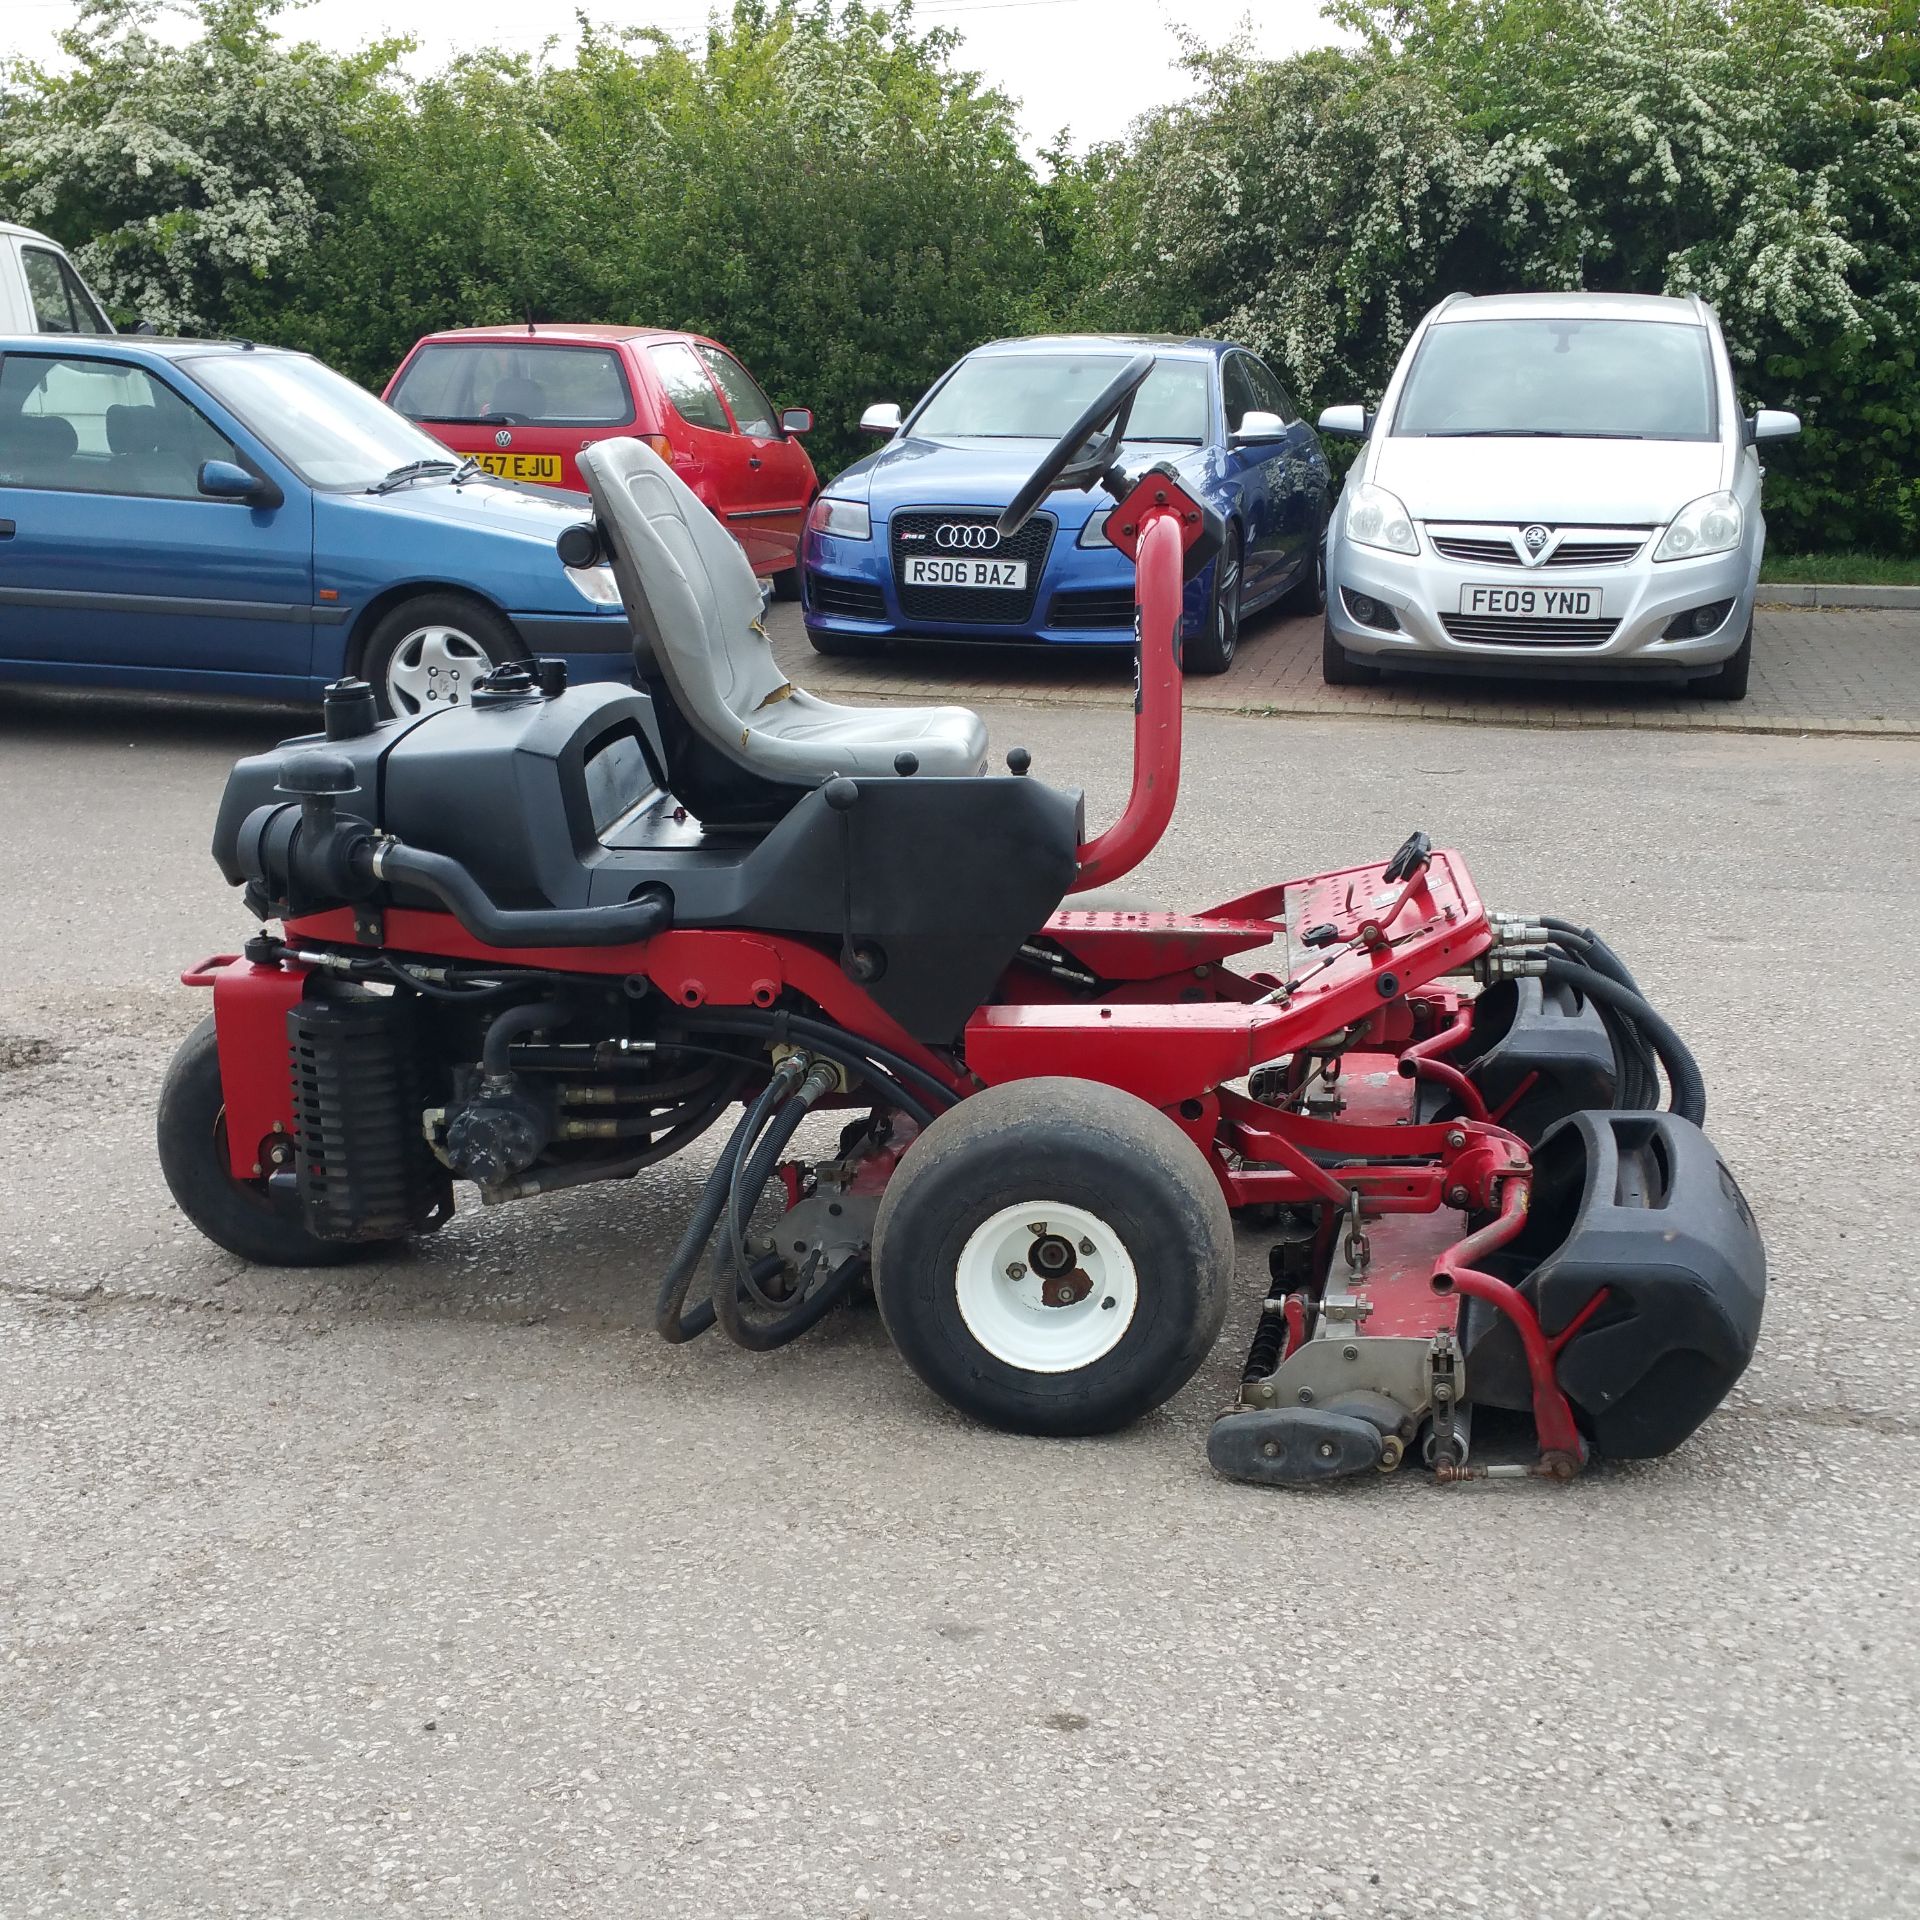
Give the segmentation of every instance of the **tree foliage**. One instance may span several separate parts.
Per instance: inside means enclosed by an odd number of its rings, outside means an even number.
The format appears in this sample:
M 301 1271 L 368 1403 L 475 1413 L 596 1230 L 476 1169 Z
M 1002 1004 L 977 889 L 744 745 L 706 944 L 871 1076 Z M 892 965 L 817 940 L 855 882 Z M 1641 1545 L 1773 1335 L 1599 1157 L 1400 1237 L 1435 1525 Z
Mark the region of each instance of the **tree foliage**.
M 737 0 L 691 51 L 656 32 L 585 29 L 571 54 L 480 52 L 411 78 L 393 41 L 341 58 L 278 35 L 284 0 L 183 0 L 195 32 L 179 47 L 154 31 L 162 0 L 84 0 L 57 67 L 0 69 L 0 207 L 76 243 L 83 267 L 116 308 L 170 325 L 302 344 L 377 387 L 422 331 L 532 316 L 693 326 L 737 346 L 780 401 L 815 407 L 824 469 L 857 450 L 852 423 L 873 398 L 911 398 L 956 355 L 993 334 L 1058 326 L 1197 329 L 1245 338 L 1274 356 L 1313 403 L 1377 394 L 1413 324 L 1446 291 L 1568 286 L 1703 294 L 1719 311 L 1748 397 L 1801 410 L 1806 437 L 1770 456 L 1771 531 L 1784 544 L 1920 549 L 1920 101 L 1920 0 L 1335 0 L 1349 44 L 1264 62 L 1235 47 L 1189 51 L 1194 93 L 1084 156 L 1056 143 L 1035 167 L 1019 151 L 1010 102 L 955 66 L 953 34 L 919 27 L 908 0 Z
M 1378 394 L 1414 322 L 1447 291 L 1584 288 L 1702 295 L 1719 313 L 1748 397 L 1801 410 L 1809 431 L 1771 460 L 1769 524 L 1787 544 L 1913 549 L 1920 541 L 1920 406 L 1913 380 L 1920 317 L 1920 133 L 1913 3 L 1819 6 L 1796 0 L 1347 0 L 1337 11 L 1360 45 L 1264 63 L 1231 49 L 1192 56 L 1199 94 L 1142 125 L 1130 153 L 1139 188 L 1109 239 L 1111 299 L 1157 321 L 1239 335 L 1275 354 L 1317 400 Z
M 323 226 L 323 210 L 352 183 L 362 158 L 362 110 L 401 46 L 387 41 L 345 60 L 277 41 L 272 26 L 285 0 L 201 0 L 197 36 L 181 49 L 153 34 L 159 0 L 86 0 L 58 41 L 65 60 L 59 67 L 14 66 L 0 74 L 0 207 L 71 242 L 83 272 L 111 307 L 151 319 L 165 330 L 195 333 L 223 326 L 250 290 L 280 281 L 303 264 Z

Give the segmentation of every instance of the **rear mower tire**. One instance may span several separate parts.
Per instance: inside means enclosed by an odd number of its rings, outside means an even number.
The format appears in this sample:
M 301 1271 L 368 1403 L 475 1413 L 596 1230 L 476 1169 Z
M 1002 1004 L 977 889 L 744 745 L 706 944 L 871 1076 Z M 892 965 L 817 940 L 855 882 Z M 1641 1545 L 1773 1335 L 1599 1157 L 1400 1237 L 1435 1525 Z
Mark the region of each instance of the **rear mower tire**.
M 1217 1181 L 1199 1150 L 1166 1115 L 1131 1095 L 1092 1081 L 1037 1077 L 989 1088 L 943 1114 L 909 1150 L 882 1198 L 874 1241 L 875 1288 L 882 1321 L 905 1361 L 928 1386 L 962 1412 L 1004 1430 L 1054 1437 L 1116 1430 L 1163 1403 L 1191 1378 L 1219 1336 L 1235 1258 L 1230 1215 Z M 1056 1305 L 1040 1299 L 1050 1258 L 1061 1259 L 1053 1285 L 1078 1296 Z
M 283 1213 L 268 1196 L 264 1182 L 242 1181 L 230 1172 L 214 1018 L 209 1015 L 184 1041 L 171 1063 L 160 1093 L 157 1120 L 158 1158 L 173 1199 L 196 1228 L 215 1244 L 253 1263 L 285 1267 L 342 1264 L 365 1250 L 354 1244 L 321 1240 Z

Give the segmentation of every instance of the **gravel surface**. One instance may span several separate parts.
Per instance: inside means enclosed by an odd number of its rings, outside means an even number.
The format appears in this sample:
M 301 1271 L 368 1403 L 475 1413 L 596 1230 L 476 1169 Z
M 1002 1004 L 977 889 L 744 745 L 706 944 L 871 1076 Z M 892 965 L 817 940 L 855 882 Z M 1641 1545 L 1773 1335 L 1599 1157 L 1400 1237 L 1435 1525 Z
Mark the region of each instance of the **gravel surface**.
M 206 1008 L 172 976 L 248 929 L 205 851 L 224 765 L 291 727 L 275 714 L 7 694 L 0 716 L 0 1539 L 0 1914 L 832 1917 L 1290 1916 L 1879 1916 L 1916 1910 L 1916 1668 L 1915 1166 L 1920 745 L 1190 717 L 1187 786 L 1170 841 L 1138 881 L 1178 906 L 1388 851 L 1416 824 L 1464 850 L 1493 905 L 1564 911 L 1606 929 L 1699 1053 L 1714 1097 L 1709 1126 L 1763 1218 L 1775 1271 L 1762 1352 L 1726 1409 L 1673 1459 L 1549 1485 L 1438 1487 L 1409 1474 L 1307 1496 L 1214 1480 L 1203 1434 L 1238 1373 L 1264 1262 L 1250 1233 L 1229 1331 L 1196 1382 L 1156 1418 L 1101 1442 L 1026 1442 L 967 1427 L 904 1372 L 871 1314 L 850 1313 L 779 1356 L 656 1343 L 644 1303 L 703 1169 L 690 1160 L 626 1187 L 460 1216 L 408 1259 L 317 1275 L 248 1270 L 201 1242 L 169 1204 L 152 1158 L 152 1100 L 169 1051 Z M 1057 707 L 988 717 L 1108 818 L 1125 783 L 1124 717 Z

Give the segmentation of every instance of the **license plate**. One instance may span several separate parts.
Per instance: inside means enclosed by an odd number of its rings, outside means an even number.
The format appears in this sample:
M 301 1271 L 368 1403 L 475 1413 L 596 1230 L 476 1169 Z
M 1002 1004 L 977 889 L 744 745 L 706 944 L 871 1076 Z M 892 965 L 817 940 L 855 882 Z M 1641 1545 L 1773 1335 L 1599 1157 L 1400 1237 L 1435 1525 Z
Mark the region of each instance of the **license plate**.
M 912 556 L 905 561 L 905 586 L 946 586 L 1008 591 L 1024 591 L 1027 580 L 1026 561 L 927 556 Z
M 1604 600 L 1600 589 L 1501 584 L 1497 585 L 1465 585 L 1460 589 L 1459 613 L 1486 616 L 1588 618 L 1602 617 Z
M 484 453 L 475 456 L 486 472 L 506 479 L 557 486 L 561 481 L 561 465 L 559 456 L 510 453 Z

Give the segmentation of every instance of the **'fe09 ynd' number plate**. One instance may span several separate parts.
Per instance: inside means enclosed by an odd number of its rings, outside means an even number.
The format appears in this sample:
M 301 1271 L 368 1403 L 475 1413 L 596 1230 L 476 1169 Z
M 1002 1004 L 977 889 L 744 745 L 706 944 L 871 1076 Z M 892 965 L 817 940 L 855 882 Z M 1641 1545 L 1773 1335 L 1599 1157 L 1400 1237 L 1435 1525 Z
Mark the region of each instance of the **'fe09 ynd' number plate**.
M 1459 611 L 1463 614 L 1487 616 L 1587 618 L 1603 617 L 1602 593 L 1599 589 L 1502 585 L 1464 585 L 1460 590 Z

